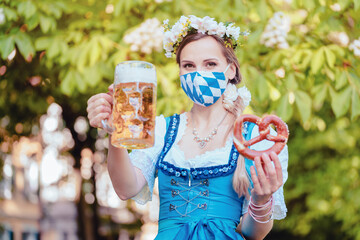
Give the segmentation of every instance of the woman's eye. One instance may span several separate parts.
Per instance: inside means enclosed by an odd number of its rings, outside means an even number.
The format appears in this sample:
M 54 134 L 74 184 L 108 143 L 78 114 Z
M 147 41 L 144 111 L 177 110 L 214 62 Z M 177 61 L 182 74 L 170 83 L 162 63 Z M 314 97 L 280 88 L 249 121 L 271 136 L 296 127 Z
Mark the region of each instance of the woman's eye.
M 210 62 L 208 63 L 207 64 L 208 67 L 214 67 L 218 65 L 214 62 Z
M 187 69 L 188 68 L 192 68 L 193 66 L 194 65 L 187 63 L 189 64 L 185 64 L 184 63 L 183 68 Z

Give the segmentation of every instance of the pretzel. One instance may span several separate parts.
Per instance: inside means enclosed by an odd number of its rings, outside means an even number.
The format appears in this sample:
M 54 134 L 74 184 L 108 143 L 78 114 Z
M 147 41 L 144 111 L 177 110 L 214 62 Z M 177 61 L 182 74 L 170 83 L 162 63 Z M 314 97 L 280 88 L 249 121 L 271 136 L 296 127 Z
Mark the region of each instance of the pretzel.
M 267 115 L 262 118 L 249 114 L 245 114 L 238 117 L 235 123 L 234 130 L 234 142 L 235 146 L 239 152 L 241 154 L 245 157 L 252 160 L 256 157 L 260 157 L 263 153 L 268 154 L 273 151 L 277 154 L 279 154 L 286 144 L 288 139 L 289 133 L 287 125 L 278 117 L 274 115 Z M 243 122 L 253 122 L 259 126 L 259 131 L 260 135 L 248 141 L 245 140 L 242 132 L 243 130 Z M 263 140 L 268 140 L 276 143 L 270 148 L 266 150 L 260 151 L 252 150 L 248 147 Z M 270 124 L 273 124 L 275 127 L 277 132 L 277 136 L 270 135 Z

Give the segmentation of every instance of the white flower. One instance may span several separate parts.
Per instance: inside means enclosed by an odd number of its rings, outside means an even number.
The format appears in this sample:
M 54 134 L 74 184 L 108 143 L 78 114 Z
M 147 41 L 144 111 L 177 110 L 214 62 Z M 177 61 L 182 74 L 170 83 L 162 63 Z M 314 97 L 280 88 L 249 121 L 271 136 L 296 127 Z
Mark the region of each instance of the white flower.
M 235 39 L 236 40 L 238 39 L 240 32 L 240 28 L 238 27 L 233 26 L 233 23 L 229 24 L 226 28 L 226 35 L 229 37 L 233 36 Z
M 171 58 L 172 56 L 172 52 L 170 51 L 171 52 L 166 52 L 165 55 L 167 58 Z
M 3 8 L 0 8 L 0 24 L 4 24 L 6 19 L 5 16 Z
M 275 75 L 280 78 L 284 78 L 285 76 L 285 69 L 282 67 L 280 68 L 275 71 Z
M 290 30 L 290 18 L 287 16 L 282 12 L 276 12 L 273 16 L 269 21 L 260 39 L 260 43 L 265 45 L 267 47 L 272 47 L 270 48 L 276 47 L 280 49 L 288 48 L 290 46 L 289 45 L 286 40 L 287 34 Z
M 339 3 L 334 3 L 336 4 L 330 5 L 330 7 L 334 12 L 338 12 L 341 11 L 341 7 Z
M 228 100 L 233 102 L 234 101 L 237 99 L 238 95 L 236 86 L 233 84 L 228 84 L 225 90 L 224 95 L 224 100 Z
M 197 16 L 190 15 L 189 18 L 190 22 L 190 26 L 195 29 L 198 29 L 199 27 L 200 22 L 200 18 L 196 17 Z
M 358 40 L 354 40 L 349 46 L 349 50 L 352 50 L 354 54 L 356 57 L 360 57 L 360 37 Z
M 226 31 L 226 26 L 221 22 L 220 22 L 217 27 L 217 31 L 216 34 L 221 37 L 223 37 L 225 35 Z
M 349 43 L 349 39 L 348 35 L 344 32 L 331 32 L 330 34 L 329 32 L 328 39 L 331 41 L 343 47 L 347 47 Z
M 248 106 L 251 100 L 251 94 L 249 90 L 244 86 L 242 87 L 237 90 L 238 94 L 242 99 L 245 106 L 246 107 Z
M 161 50 L 161 46 L 163 37 L 169 42 L 172 41 L 176 41 L 176 37 L 171 34 L 171 32 L 167 31 L 163 34 L 163 29 L 160 25 L 160 21 L 155 18 L 151 19 L 148 19 L 140 25 L 140 26 L 130 33 L 125 35 L 123 39 L 126 43 L 130 44 L 130 50 L 134 52 L 140 51 L 149 55 L 153 50 L 157 51 Z M 171 44 L 164 46 L 165 47 L 172 51 L 173 49 Z

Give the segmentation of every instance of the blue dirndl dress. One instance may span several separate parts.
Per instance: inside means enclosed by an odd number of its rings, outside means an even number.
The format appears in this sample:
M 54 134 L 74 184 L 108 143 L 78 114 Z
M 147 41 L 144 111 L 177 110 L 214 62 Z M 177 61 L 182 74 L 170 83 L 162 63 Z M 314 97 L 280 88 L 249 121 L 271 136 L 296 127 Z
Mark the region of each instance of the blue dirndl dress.
M 190 239 L 194 240 L 201 239 L 243 239 L 242 235 L 236 231 L 242 212 L 244 197 L 239 198 L 232 185 L 232 179 L 234 171 L 236 167 L 239 154 L 233 144 L 227 165 L 222 165 L 209 167 L 185 169 L 164 161 L 165 156 L 172 146 L 176 137 L 179 123 L 179 115 L 174 115 L 167 119 L 167 131 L 165 137 L 165 143 L 160 155 L 156 164 L 159 186 L 160 199 L 159 228 L 158 234 L 156 240 L 165 240 L 174 239 L 179 240 Z M 255 124 L 248 123 L 244 126 L 246 129 L 245 139 L 250 139 L 251 131 Z M 248 172 L 253 162 L 245 158 L 245 165 Z

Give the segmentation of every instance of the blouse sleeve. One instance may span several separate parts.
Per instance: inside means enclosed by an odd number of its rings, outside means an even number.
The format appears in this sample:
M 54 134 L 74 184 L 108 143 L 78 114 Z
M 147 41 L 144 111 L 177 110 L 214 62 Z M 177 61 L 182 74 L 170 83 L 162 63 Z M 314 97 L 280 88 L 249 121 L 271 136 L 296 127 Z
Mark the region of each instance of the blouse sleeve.
M 278 220 L 284 219 L 286 217 L 287 209 L 285 203 L 283 191 L 283 186 L 288 178 L 288 174 L 287 170 L 288 166 L 288 148 L 286 144 L 285 146 L 278 156 L 282 168 L 283 180 L 283 185 L 273 194 L 274 204 L 274 208 L 273 219 Z M 250 147 L 251 149 L 260 151 L 265 150 L 271 147 L 274 143 L 274 142 L 266 140 L 261 141 L 255 144 Z M 251 137 L 252 138 L 253 138 L 259 135 L 259 130 L 257 125 L 255 125 L 252 132 Z M 247 212 L 249 201 L 245 199 L 244 201 L 243 208 L 243 214 Z M 276 131 L 271 128 L 271 134 L 273 135 L 277 135 Z
M 166 123 L 165 119 L 163 115 L 156 117 L 155 122 L 155 142 L 153 147 L 145 149 L 137 150 L 133 150 L 129 155 L 130 159 L 132 163 L 136 168 L 140 169 L 145 178 L 147 182 L 140 192 L 135 196 L 132 199 L 136 201 L 136 202 L 140 204 L 144 204 L 148 201 L 152 199 L 152 194 L 154 185 L 155 177 L 155 168 L 158 157 L 162 150 L 164 143 L 164 138 L 166 131 Z

